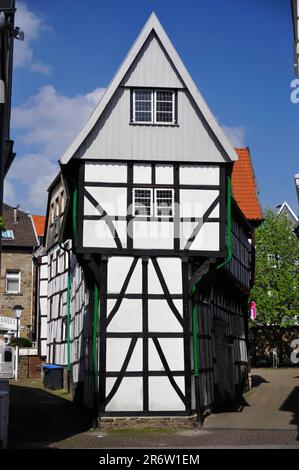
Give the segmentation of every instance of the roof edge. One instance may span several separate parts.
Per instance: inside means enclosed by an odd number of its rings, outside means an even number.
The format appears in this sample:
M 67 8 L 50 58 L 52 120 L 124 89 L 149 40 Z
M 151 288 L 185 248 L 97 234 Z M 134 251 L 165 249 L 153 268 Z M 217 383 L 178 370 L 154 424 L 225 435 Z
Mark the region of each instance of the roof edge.
M 154 12 L 152 12 L 148 19 L 110 83 L 95 109 L 75 139 L 61 157 L 59 161 L 62 165 L 67 164 L 69 160 L 73 157 L 94 127 L 133 62 L 134 61 L 150 33 L 154 30 L 170 58 L 185 84 L 203 116 L 225 153 L 229 161 L 236 161 L 238 157 L 236 152 L 223 131 L 215 119 L 207 104 L 203 98 L 196 85 L 170 40 L 168 36 Z

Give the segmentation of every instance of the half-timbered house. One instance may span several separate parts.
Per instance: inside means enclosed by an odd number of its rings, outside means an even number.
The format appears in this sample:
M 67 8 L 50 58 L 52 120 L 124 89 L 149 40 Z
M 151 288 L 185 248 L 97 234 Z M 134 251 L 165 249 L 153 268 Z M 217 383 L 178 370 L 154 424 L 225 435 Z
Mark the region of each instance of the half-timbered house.
M 238 156 L 217 123 L 157 18 L 152 14 L 128 54 L 87 123 L 60 160 L 61 173 L 50 188 L 45 241 L 44 273 L 47 277 L 47 310 L 44 316 L 47 332 L 44 347 L 48 361 L 65 365 L 69 372 L 69 383 L 82 392 L 84 403 L 93 408 L 95 416 L 189 416 L 236 396 L 246 385 L 247 361 L 246 330 L 248 297 L 252 282 L 253 264 L 252 225 L 236 202 L 231 189 L 231 173 Z

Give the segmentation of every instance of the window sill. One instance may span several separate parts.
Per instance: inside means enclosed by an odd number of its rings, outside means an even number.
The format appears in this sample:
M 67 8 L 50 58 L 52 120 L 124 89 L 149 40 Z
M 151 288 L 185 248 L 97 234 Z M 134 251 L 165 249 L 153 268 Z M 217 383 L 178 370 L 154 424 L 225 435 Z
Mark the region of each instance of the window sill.
M 10 297 L 11 296 L 24 296 L 22 295 L 24 294 L 20 293 L 6 292 L 2 295 Z
M 174 123 L 154 123 L 130 122 L 129 125 L 132 126 L 139 126 L 156 127 L 179 127 L 179 124 Z

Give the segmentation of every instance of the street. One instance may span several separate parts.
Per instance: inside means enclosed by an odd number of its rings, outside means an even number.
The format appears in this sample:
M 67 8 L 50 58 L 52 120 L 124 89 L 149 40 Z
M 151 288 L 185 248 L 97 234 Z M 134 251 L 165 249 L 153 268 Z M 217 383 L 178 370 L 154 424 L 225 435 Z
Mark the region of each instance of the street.
M 64 391 L 51 392 L 42 389 L 41 381 L 11 382 L 10 405 L 9 448 L 48 448 L 69 449 L 154 448 L 158 449 L 175 448 L 299 448 L 299 372 L 297 368 L 287 369 L 252 369 L 252 389 L 244 395 L 241 403 L 230 411 L 211 415 L 205 421 L 202 429 L 178 430 L 160 429 L 156 430 L 146 429 L 134 430 L 130 429 L 94 430 L 90 429 L 90 422 L 81 409 L 72 403 Z

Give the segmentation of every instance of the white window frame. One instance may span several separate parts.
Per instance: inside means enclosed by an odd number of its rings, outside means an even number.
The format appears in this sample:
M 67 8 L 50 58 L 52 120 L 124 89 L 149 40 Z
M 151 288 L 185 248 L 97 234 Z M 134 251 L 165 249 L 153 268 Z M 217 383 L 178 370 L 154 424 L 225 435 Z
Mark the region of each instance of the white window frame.
M 21 271 L 13 270 L 9 271 L 6 271 L 6 293 L 13 294 L 20 294 L 21 290 Z M 18 280 L 18 289 L 19 290 L 15 291 L 8 290 L 8 280 L 9 276 L 13 277 Z
M 175 123 L 175 113 L 176 115 L 175 108 L 175 93 L 173 90 L 161 89 L 155 89 L 154 92 L 154 122 L 155 124 L 166 125 L 174 125 Z M 172 121 L 158 121 L 157 118 L 156 104 L 157 102 L 157 92 L 164 92 L 172 93 Z
M 160 218 L 173 218 L 174 216 L 174 189 L 170 188 L 155 188 L 154 193 L 154 207 L 155 217 Z M 171 207 L 172 215 L 158 215 L 157 193 L 157 191 L 158 191 L 170 191 L 172 195 L 172 203 Z
M 147 89 L 134 89 L 133 92 L 133 121 L 134 123 L 143 124 L 153 124 L 154 112 L 154 91 L 152 88 L 151 90 Z M 136 105 L 135 107 L 136 101 L 136 91 L 145 92 L 151 91 L 151 120 L 149 121 L 136 121 Z
M 3 231 L 2 229 L 1 236 L 2 240 L 14 240 L 14 233 L 12 229 L 4 229 Z M 6 232 L 8 236 L 4 236 L 4 235 Z
M 141 218 L 142 217 L 152 217 L 153 215 L 154 210 L 153 209 L 154 202 L 153 197 L 153 189 L 151 188 L 145 188 L 135 187 L 137 188 L 133 188 L 133 217 Z M 142 214 L 135 214 L 135 208 L 136 210 L 135 201 L 135 193 L 137 190 L 148 191 L 150 192 L 151 198 L 150 210 L 150 214 L 146 215 Z
M 133 119 L 133 123 L 140 124 L 146 124 L 169 125 L 176 125 L 176 108 L 175 110 L 176 105 L 175 92 L 174 90 L 166 89 L 151 89 L 145 88 L 143 89 L 137 88 L 133 90 L 133 114 L 132 112 Z M 135 107 L 136 101 L 136 91 L 147 91 L 145 92 L 151 91 L 151 121 L 142 121 L 136 120 L 136 105 Z M 158 121 L 156 118 L 157 113 L 156 108 L 157 96 L 157 92 L 164 92 L 172 93 L 172 121 Z

